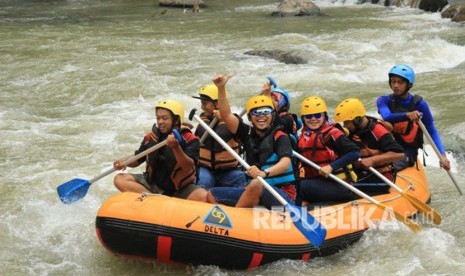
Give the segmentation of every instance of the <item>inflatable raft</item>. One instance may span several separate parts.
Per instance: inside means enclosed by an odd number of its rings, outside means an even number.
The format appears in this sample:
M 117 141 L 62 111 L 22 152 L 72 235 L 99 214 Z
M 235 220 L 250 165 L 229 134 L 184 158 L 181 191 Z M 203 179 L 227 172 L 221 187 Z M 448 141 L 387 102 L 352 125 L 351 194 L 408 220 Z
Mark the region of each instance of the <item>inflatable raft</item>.
M 312 245 L 293 224 L 288 214 L 282 210 L 268 210 L 261 208 L 248 209 L 209 204 L 168 197 L 160 195 L 131 193 L 119 193 L 109 198 L 99 209 L 96 219 L 96 229 L 98 237 L 103 246 L 116 255 L 128 258 L 136 258 L 167 263 L 177 263 L 197 265 L 213 265 L 229 269 L 252 269 L 282 259 L 298 259 L 307 261 L 311 258 L 333 254 L 359 240 L 364 232 L 378 222 L 385 219 L 395 220 L 393 216 L 364 199 L 327 206 L 316 207 L 309 211 L 327 230 L 327 235 L 322 245 L 318 248 Z M 423 167 L 419 163 L 418 168 L 412 167 L 398 173 L 396 183 L 405 192 L 425 203 L 431 198 Z M 398 212 L 407 217 L 413 217 L 418 211 L 405 198 L 391 188 L 390 193 L 372 197 L 387 206 L 391 206 Z M 409 231 L 403 224 L 399 222 L 399 227 Z

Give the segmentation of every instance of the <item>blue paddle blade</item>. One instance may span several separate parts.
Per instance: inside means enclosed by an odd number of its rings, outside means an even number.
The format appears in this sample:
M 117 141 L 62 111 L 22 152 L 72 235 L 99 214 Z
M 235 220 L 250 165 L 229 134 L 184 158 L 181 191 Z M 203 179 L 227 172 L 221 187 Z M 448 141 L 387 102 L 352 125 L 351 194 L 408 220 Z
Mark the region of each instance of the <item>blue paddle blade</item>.
M 57 187 L 57 192 L 62 202 L 66 204 L 70 204 L 82 198 L 86 195 L 89 188 L 91 184 L 88 180 L 84 179 L 76 178 L 64 183 Z
M 292 220 L 294 224 L 300 231 L 315 247 L 319 247 L 324 241 L 326 236 L 326 229 L 310 214 L 303 208 L 288 203 L 285 207 L 290 212 Z
M 273 77 L 269 76 L 266 78 L 270 81 L 271 87 L 272 85 L 274 89 L 275 88 L 277 87 L 277 84 Z

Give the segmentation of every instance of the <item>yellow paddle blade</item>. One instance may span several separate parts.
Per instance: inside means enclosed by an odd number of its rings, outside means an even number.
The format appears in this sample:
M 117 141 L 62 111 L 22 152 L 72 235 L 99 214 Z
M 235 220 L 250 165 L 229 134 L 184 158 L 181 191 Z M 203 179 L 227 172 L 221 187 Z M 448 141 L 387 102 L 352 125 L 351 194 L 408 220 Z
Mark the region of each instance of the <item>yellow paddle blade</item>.
M 399 221 L 400 221 L 410 228 L 415 233 L 420 231 L 421 230 L 421 226 L 409 218 L 405 216 L 402 215 L 393 209 L 389 207 L 389 210 L 387 211 L 392 211 L 394 214 L 395 218 Z M 377 206 L 382 209 L 384 210 L 388 209 L 388 207 L 381 203 L 380 202 Z
M 439 213 L 435 210 L 415 197 L 404 192 L 402 192 L 402 196 L 409 200 L 410 203 L 421 212 L 423 212 L 428 218 L 432 220 L 434 224 L 438 225 L 441 223 L 442 219 Z

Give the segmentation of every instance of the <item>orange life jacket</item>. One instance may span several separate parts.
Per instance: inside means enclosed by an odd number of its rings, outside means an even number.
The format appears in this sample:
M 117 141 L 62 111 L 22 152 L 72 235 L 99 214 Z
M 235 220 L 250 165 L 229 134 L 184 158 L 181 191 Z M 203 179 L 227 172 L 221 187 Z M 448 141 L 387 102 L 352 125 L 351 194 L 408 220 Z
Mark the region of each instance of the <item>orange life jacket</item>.
M 423 134 L 417 122 L 413 121 L 406 119 L 408 120 L 393 123 L 393 134 L 397 142 L 404 147 L 417 149 L 422 148 L 423 144 Z M 412 101 L 408 106 L 404 107 L 398 104 L 395 100 L 394 95 L 391 95 L 391 101 L 389 107 L 392 113 L 411 112 L 416 110 L 417 103 L 421 101 L 422 97 L 414 94 Z
M 238 161 L 225 149 L 214 139 L 209 135 L 205 140 L 203 144 L 200 145 L 200 156 L 199 160 L 200 166 L 206 167 L 212 170 L 217 170 L 232 169 L 238 167 Z M 238 141 L 234 137 L 232 133 L 228 130 L 226 125 L 223 120 L 219 120 L 219 122 L 212 128 L 235 152 L 239 154 L 240 145 Z M 205 122 L 209 125 L 211 121 L 202 113 L 200 117 Z M 201 135 L 198 127 L 196 134 L 201 137 L 205 132 L 203 131 Z

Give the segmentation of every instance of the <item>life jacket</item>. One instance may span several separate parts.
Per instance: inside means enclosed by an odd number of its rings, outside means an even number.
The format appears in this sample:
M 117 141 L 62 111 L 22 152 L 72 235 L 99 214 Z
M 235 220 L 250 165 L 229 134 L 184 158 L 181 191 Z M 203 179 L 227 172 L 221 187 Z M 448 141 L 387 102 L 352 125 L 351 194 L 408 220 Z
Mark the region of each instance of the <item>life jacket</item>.
M 371 143 L 376 144 L 385 134 L 391 135 L 388 129 L 388 126 L 384 124 L 384 120 L 379 120 L 375 118 L 369 117 L 367 116 L 369 122 L 364 132 L 365 133 L 370 132 L 373 139 Z M 380 150 L 369 146 L 374 146 L 369 144 L 368 144 L 361 139 L 359 135 L 355 134 L 351 135 L 351 140 L 355 142 L 360 148 L 361 158 L 365 158 L 369 157 L 383 154 L 384 153 Z M 384 163 L 373 167 L 378 171 L 383 174 L 389 179 L 393 179 L 393 170 L 394 168 L 392 163 Z
M 273 166 L 279 162 L 279 156 L 275 153 L 274 146 L 274 142 L 283 135 L 288 135 L 279 128 L 269 129 L 265 135 L 261 137 L 253 134 L 249 136 L 248 140 L 245 144 L 246 159 L 249 165 L 254 165 L 263 170 L 264 170 Z M 270 185 L 279 186 L 293 183 L 295 180 L 293 167 L 291 161 L 291 165 L 283 173 L 266 178 L 266 180 Z
M 406 119 L 408 120 L 393 123 L 393 134 L 397 142 L 404 147 L 417 149 L 423 147 L 423 134 L 417 122 Z M 418 95 L 414 95 L 412 100 L 410 104 L 406 106 L 403 106 L 396 102 L 394 95 L 392 93 L 390 102 L 389 107 L 392 113 L 398 113 L 411 112 L 416 110 L 416 106 L 422 99 L 422 97 Z
M 298 144 L 298 152 L 307 159 L 317 164 L 321 167 L 325 166 L 338 159 L 336 152 L 327 146 L 327 145 L 331 138 L 335 141 L 345 134 L 342 130 L 336 127 L 337 125 L 326 123 L 317 131 L 312 131 L 305 126 L 304 129 L 299 137 Z M 357 179 L 351 165 L 339 169 L 333 172 L 337 177 L 343 180 L 353 182 Z M 319 171 L 301 161 L 300 177 L 307 179 L 311 179 L 320 178 Z
M 298 137 L 297 134 L 298 129 L 297 120 L 297 116 L 294 114 L 287 111 L 283 111 L 278 114 L 278 115 L 280 119 L 279 121 L 282 125 L 282 130 L 289 135 L 293 149 L 296 149 Z M 283 119 L 287 117 L 287 121 Z
M 196 170 L 195 166 L 186 170 L 184 170 L 178 166 L 175 156 L 171 149 L 167 145 L 154 152 L 146 156 L 146 171 L 150 182 L 156 185 L 168 194 L 171 194 L 188 184 L 194 183 Z M 144 141 L 147 148 L 151 147 L 166 139 L 168 135 L 163 135 L 154 123 L 152 131 L 145 136 Z M 182 126 L 180 132 L 183 141 L 179 144 L 184 152 L 188 143 L 199 138 L 191 132 L 189 128 Z
M 230 153 L 226 150 L 213 138 L 209 135 L 205 140 L 203 144 L 200 145 L 200 155 L 199 162 L 200 166 L 206 167 L 212 170 L 217 170 L 232 169 L 237 167 L 239 163 Z M 237 139 L 235 139 L 233 134 L 228 130 L 226 125 L 222 119 L 212 128 L 235 152 L 239 154 L 240 145 Z M 209 125 L 211 121 L 203 112 L 200 116 L 202 120 Z M 204 129 L 197 128 L 196 134 L 199 138 L 205 133 Z

